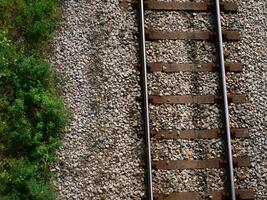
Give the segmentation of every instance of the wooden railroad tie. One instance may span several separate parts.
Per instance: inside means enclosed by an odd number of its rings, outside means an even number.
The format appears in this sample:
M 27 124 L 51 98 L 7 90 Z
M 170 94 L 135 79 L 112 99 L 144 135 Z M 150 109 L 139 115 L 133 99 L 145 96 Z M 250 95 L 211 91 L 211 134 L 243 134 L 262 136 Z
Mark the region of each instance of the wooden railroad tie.
M 150 30 L 146 30 L 146 39 L 149 40 L 163 40 L 167 39 L 172 40 L 195 40 L 214 41 L 216 38 L 216 32 L 210 31 L 163 31 Z M 240 35 L 239 31 L 223 31 L 222 33 L 225 41 L 236 41 L 240 40 Z
M 153 10 L 170 11 L 213 11 L 215 6 L 215 4 L 214 3 L 204 2 L 166 2 L 150 1 L 146 1 L 145 4 L 145 8 L 149 10 Z M 220 5 L 222 11 L 231 12 L 237 12 L 238 10 L 238 6 L 236 3 L 228 2 L 222 2 Z
M 220 96 L 216 95 L 172 95 L 164 96 L 154 95 L 150 95 L 149 98 L 149 102 L 153 104 L 214 104 L 219 102 L 223 99 Z M 237 95 L 229 94 L 228 97 L 229 103 L 246 103 L 246 95 Z
M 171 131 L 165 130 L 153 131 L 152 129 L 151 133 L 151 137 L 155 138 L 156 139 L 206 139 L 221 138 L 225 137 L 225 132 L 222 130 L 224 129 L 213 129 L 209 130 L 191 130 Z M 233 138 L 249 138 L 249 134 L 248 129 L 244 128 L 231 128 L 232 139 Z
M 168 11 L 185 11 L 204 12 L 210 12 L 214 10 L 215 4 L 211 2 L 161 2 L 153 0 L 148 0 L 144 2 L 144 5 L 145 9 L 149 10 Z M 238 10 L 238 6 L 236 3 L 230 2 L 221 2 L 220 5 L 222 11 L 227 12 L 237 12 Z M 138 2 L 138 0 L 121 0 L 120 3 L 123 7 L 128 7 L 131 5 L 136 5 Z
M 166 160 L 154 161 L 153 160 L 152 165 L 155 170 L 163 170 L 182 169 L 200 169 L 213 168 L 217 169 L 226 167 L 228 165 L 227 164 L 226 160 L 219 158 L 213 158 L 215 159 L 201 160 Z M 233 158 L 234 166 L 235 167 L 249 167 L 251 166 L 251 162 L 249 158 L 247 157 L 242 157 L 240 158 Z
M 148 67 L 148 71 L 151 72 L 163 72 L 167 73 L 184 72 L 212 72 L 219 71 L 219 65 L 214 63 L 198 63 L 194 64 L 178 63 L 148 63 L 147 65 Z M 226 71 L 233 72 L 242 72 L 242 63 L 236 62 L 226 62 L 225 65 Z
M 227 191 L 207 191 L 203 192 L 174 192 L 167 195 L 165 194 L 154 193 L 155 200 L 198 200 L 202 199 L 217 200 L 225 200 L 229 199 L 229 197 L 230 193 Z M 251 189 L 236 189 L 236 193 L 237 199 L 242 200 L 251 200 L 255 198 L 255 192 Z

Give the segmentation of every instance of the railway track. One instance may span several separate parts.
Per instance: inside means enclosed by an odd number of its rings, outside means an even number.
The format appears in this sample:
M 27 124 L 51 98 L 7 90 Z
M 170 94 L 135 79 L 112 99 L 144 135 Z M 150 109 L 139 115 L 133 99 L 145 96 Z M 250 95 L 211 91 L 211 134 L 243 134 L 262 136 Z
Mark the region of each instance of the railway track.
M 146 157 L 147 199 L 170 200 L 191 199 L 189 200 L 206 199 L 221 200 L 225 199 L 229 200 L 244 199 L 254 199 L 254 193 L 252 189 L 236 189 L 234 178 L 234 167 L 248 167 L 251 165 L 249 157 L 233 158 L 232 151 L 231 140 L 237 138 L 248 138 L 249 134 L 247 129 L 243 129 L 230 127 L 229 110 L 228 103 L 243 103 L 247 101 L 245 95 L 228 94 L 227 89 L 226 76 L 226 72 L 235 72 L 237 73 L 242 71 L 242 63 L 236 62 L 229 63 L 225 62 L 223 45 L 223 41 L 236 41 L 240 40 L 240 35 L 238 31 L 230 31 L 232 30 L 223 31 L 221 27 L 221 12 L 238 12 L 238 6 L 234 3 L 223 3 L 218 0 L 213 1 L 213 3 L 201 2 L 162 2 L 138 0 L 140 1 L 133 1 L 123 2 L 138 5 L 139 21 L 140 48 L 142 91 L 143 117 L 146 146 Z M 207 130 L 203 129 L 197 130 L 151 130 L 149 112 L 149 104 L 217 104 L 221 105 L 224 127 L 221 129 L 215 129 Z M 154 193 L 152 170 L 193 169 L 204 169 L 207 168 L 224 168 L 228 171 L 225 180 L 225 190 L 219 191 L 187 192 L 177 192 L 166 195 L 165 194 Z M 216 72 L 218 71 L 220 75 L 220 91 L 219 95 L 171 95 L 167 96 L 151 95 L 148 94 L 148 73 L 159 72 L 165 73 L 188 72 Z M 194 40 L 212 42 L 216 44 L 217 52 L 217 63 L 148 63 L 146 57 L 146 40 Z M 217 159 L 203 160 L 166 160 L 152 161 L 151 148 L 151 137 L 158 140 L 167 139 L 201 139 L 224 138 L 226 147 L 225 157 Z M 164 11 L 164 12 L 173 11 L 196 12 L 213 12 L 216 23 L 215 31 L 204 31 L 200 30 L 192 31 L 163 31 L 149 30 L 145 29 L 145 10 Z

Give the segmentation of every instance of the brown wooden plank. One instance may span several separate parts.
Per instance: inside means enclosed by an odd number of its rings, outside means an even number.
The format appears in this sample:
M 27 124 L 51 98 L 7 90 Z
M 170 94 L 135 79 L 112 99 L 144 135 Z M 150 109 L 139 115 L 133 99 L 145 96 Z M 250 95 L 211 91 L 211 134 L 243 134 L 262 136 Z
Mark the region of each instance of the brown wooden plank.
M 150 1 L 146 1 L 145 4 L 145 8 L 151 10 L 170 11 L 212 11 L 214 10 L 215 4 L 214 3 L 202 2 L 168 2 Z M 238 10 L 238 5 L 235 3 L 234 3 L 225 2 L 220 4 L 221 6 L 221 10 L 227 12 L 237 12 Z
M 255 195 L 256 195 L 255 191 L 252 189 L 236 189 L 236 194 L 238 198 L 237 199 L 251 200 L 255 199 Z
M 214 8 L 215 4 L 211 2 L 162 2 L 151 0 L 147 0 L 149 1 L 145 1 L 144 5 L 145 9 L 151 10 L 166 11 L 184 11 L 203 12 L 210 12 L 214 10 Z M 237 12 L 238 10 L 238 6 L 236 3 L 232 2 L 222 2 L 220 3 L 221 9 L 221 11 L 228 12 Z M 119 3 L 122 7 L 126 8 L 138 4 L 138 0 L 120 0 Z
M 171 64 L 165 63 L 149 63 L 147 64 L 149 72 L 164 72 L 168 73 L 179 72 L 197 72 L 212 71 L 216 71 L 217 68 L 215 64 L 213 63 L 209 63 L 191 64 L 186 64 L 180 63 L 176 64 L 176 63 Z
M 151 131 L 151 136 L 156 139 L 204 139 L 221 138 L 225 136 L 223 129 L 213 129 L 209 130 L 189 130 L 173 131 L 163 130 L 155 131 Z M 232 130 L 231 128 L 232 137 L 235 138 L 249 138 L 249 136 L 248 129 L 242 128 L 233 128 Z
M 163 72 L 167 73 L 182 72 L 212 72 L 217 71 L 219 70 L 219 66 L 217 64 L 213 63 L 200 63 L 196 64 L 178 63 L 148 63 L 147 65 L 148 67 L 148 71 L 151 72 Z M 225 63 L 226 71 L 233 72 L 241 72 L 242 70 L 242 63 L 236 62 L 227 62 Z
M 151 40 L 163 40 L 167 39 L 172 40 L 204 40 L 208 41 L 211 40 L 215 40 L 216 32 L 206 31 L 162 31 L 150 30 L 146 30 L 146 39 Z M 240 35 L 238 31 L 223 31 L 223 36 L 224 40 L 231 41 L 235 41 L 240 40 Z
M 205 160 L 167 160 L 153 161 L 153 168 L 156 169 L 162 170 L 181 169 L 197 169 L 212 168 L 216 168 L 216 169 L 225 167 L 226 163 L 223 159 L 217 158 L 213 159 Z M 241 158 L 233 158 L 234 166 L 237 167 L 247 167 L 251 166 L 251 162 L 249 158 L 247 157 L 243 157 Z
M 196 103 L 201 104 L 199 103 L 213 104 L 217 102 L 216 97 L 215 95 L 195 96 L 187 95 L 173 96 L 169 95 L 171 96 L 149 96 L 149 101 L 154 104 L 189 104 Z
M 223 34 L 223 38 L 226 40 L 231 41 L 236 41 L 240 40 L 240 32 L 238 31 L 223 31 L 222 34 Z
M 246 95 L 229 95 L 228 98 L 229 98 L 229 102 L 236 103 L 244 103 L 248 100 L 246 100 Z
M 221 5 L 221 10 L 227 12 L 237 12 L 238 10 L 238 4 L 237 4 L 234 2 L 223 2 L 219 5 Z
M 243 67 L 242 63 L 238 62 L 225 62 L 225 65 L 226 71 L 233 72 L 242 72 L 243 68 Z
M 249 133 L 248 129 L 244 128 L 231 128 L 232 139 L 233 138 L 249 138 Z
M 194 95 L 196 96 L 190 95 L 172 95 L 164 96 L 154 95 L 150 95 L 149 98 L 149 102 L 153 104 L 213 104 L 219 102 L 221 99 L 222 98 L 216 95 Z M 228 96 L 230 104 L 231 103 L 245 103 L 246 101 L 246 96 L 244 95 L 235 95 L 229 94 Z
M 210 3 L 202 2 L 166 2 L 150 1 L 146 1 L 145 6 L 146 9 L 151 10 L 170 11 L 208 11 L 211 9 L 211 5 Z
M 230 193 L 226 191 L 207 191 L 203 192 L 175 192 L 168 194 L 163 194 L 155 193 L 154 196 L 156 200 L 201 200 L 205 199 L 216 200 L 222 200 L 229 199 L 226 197 L 229 197 Z M 255 191 L 254 193 L 253 189 L 236 189 L 236 196 L 241 200 L 251 200 L 255 198 Z
M 234 167 L 238 167 L 249 166 L 251 165 L 251 160 L 249 158 L 241 157 L 236 157 L 238 158 L 234 158 L 233 161 Z

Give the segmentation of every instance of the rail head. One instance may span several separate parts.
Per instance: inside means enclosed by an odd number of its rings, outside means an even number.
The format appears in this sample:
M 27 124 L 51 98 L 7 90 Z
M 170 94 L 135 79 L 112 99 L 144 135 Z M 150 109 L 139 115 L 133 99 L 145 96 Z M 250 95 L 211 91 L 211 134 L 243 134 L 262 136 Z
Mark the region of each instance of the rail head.
M 225 63 L 223 45 L 223 36 L 221 24 L 221 17 L 220 0 L 215 0 L 216 14 L 216 26 L 217 32 L 218 52 L 218 58 L 220 66 L 221 72 L 220 71 L 221 88 L 223 99 L 223 108 L 224 114 L 223 112 L 224 122 L 224 126 L 226 134 L 226 144 L 228 164 L 228 172 L 229 178 L 230 194 L 231 200 L 236 200 L 236 196 L 234 178 L 234 173 L 233 164 L 234 166 L 232 152 L 231 138 L 229 110 L 227 91 L 226 75 L 225 68 Z
M 149 200 L 153 200 L 153 191 L 152 172 L 152 168 L 151 147 L 150 131 L 149 110 L 148 89 L 147 78 L 146 49 L 145 42 L 146 38 L 145 37 L 145 31 L 144 10 L 144 2 L 143 0 L 139 0 L 139 20 L 140 42 L 140 50 L 141 66 L 142 70 L 141 77 L 142 99 L 143 111 L 143 121 L 145 136 L 146 155 L 146 159 L 147 189 L 147 199 Z

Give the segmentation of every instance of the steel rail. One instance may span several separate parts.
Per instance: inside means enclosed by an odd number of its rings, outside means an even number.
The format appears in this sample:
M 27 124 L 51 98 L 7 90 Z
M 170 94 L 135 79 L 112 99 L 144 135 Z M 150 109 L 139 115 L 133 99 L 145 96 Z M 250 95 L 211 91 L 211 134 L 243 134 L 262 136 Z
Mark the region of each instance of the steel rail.
M 152 173 L 152 169 L 151 148 L 150 130 L 149 119 L 149 107 L 148 96 L 147 75 L 147 71 L 146 54 L 145 37 L 144 16 L 144 2 L 143 0 L 139 0 L 139 18 L 140 40 L 140 52 L 142 71 L 142 79 L 141 77 L 142 85 L 142 93 L 143 115 L 143 119 L 145 136 L 146 154 L 146 163 L 147 167 L 146 171 L 147 177 L 146 175 L 147 181 L 147 199 L 149 200 L 153 200 L 153 192 Z
M 219 47 L 219 59 L 221 71 L 221 81 L 223 96 L 223 100 L 224 108 L 223 106 L 224 112 L 224 123 L 226 134 L 227 152 L 228 166 L 228 170 L 230 181 L 229 179 L 230 185 L 230 190 L 231 200 L 236 200 L 235 188 L 234 183 L 233 159 L 232 155 L 231 138 L 230 125 L 229 114 L 229 110 L 227 92 L 227 87 L 225 71 L 224 55 L 223 46 L 222 32 L 221 25 L 220 4 L 219 0 L 216 0 L 216 10 L 217 30 L 217 36 Z

